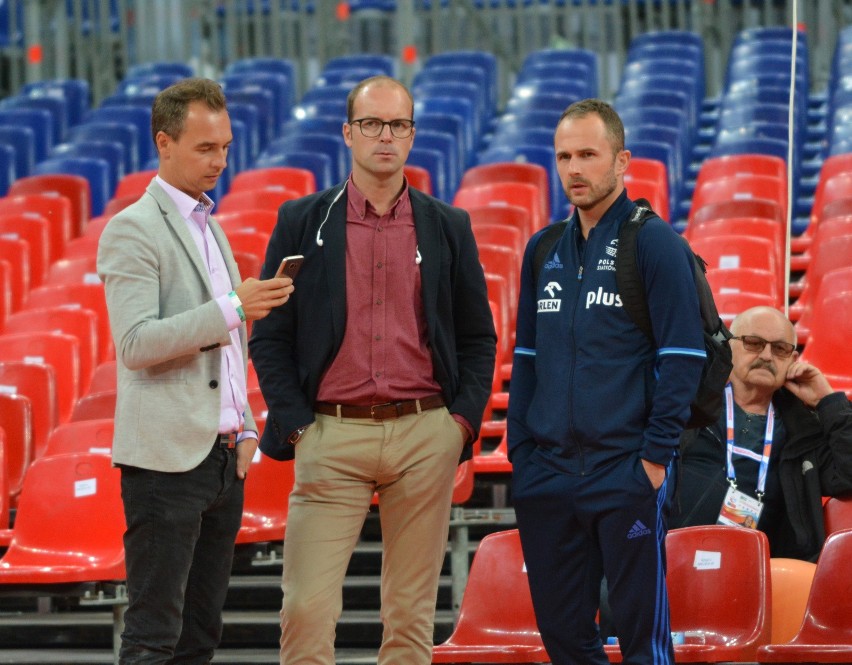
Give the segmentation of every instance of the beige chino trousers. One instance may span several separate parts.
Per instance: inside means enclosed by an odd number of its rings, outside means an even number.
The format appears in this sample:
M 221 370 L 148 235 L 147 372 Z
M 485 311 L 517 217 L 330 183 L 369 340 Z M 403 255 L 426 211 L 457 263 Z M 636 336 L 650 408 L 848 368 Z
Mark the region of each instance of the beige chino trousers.
M 346 570 L 374 495 L 378 491 L 383 547 L 381 583 L 381 614 L 384 630 L 377 665 L 426 665 L 431 663 L 434 617 L 440 573 L 446 550 L 451 500 L 456 469 L 463 444 L 461 429 L 445 407 L 382 421 L 342 418 L 318 414 L 295 448 L 295 486 L 290 496 L 284 548 L 282 626 L 280 661 L 283 665 L 334 665 L 335 628 L 342 610 L 342 587 Z

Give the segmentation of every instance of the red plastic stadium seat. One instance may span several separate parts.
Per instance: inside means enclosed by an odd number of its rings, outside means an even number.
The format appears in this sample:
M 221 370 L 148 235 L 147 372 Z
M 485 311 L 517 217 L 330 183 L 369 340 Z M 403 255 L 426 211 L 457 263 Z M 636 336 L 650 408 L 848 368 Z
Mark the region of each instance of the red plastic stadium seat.
M 524 208 L 516 205 L 474 205 L 466 208 L 470 216 L 472 227 L 481 224 L 496 224 L 513 226 L 519 229 L 525 246 L 530 236 L 529 212 Z
M 0 393 L 0 427 L 4 430 L 6 438 L 6 444 L 4 452 L 4 471 L 7 490 L 6 500 L 15 503 L 22 489 L 24 477 L 33 460 L 32 427 L 32 409 L 30 399 L 21 394 Z
M 541 203 L 541 191 L 539 187 L 528 183 L 510 182 L 499 182 L 459 188 L 452 204 L 467 210 L 474 207 L 489 206 L 518 206 L 526 210 L 526 222 L 524 229 L 527 237 L 531 236 L 534 232 L 544 227 L 549 222 Z
M 820 368 L 835 390 L 845 390 L 852 387 L 852 355 L 846 351 L 848 341 L 852 336 L 852 291 L 836 294 L 830 294 L 814 304 L 812 323 L 810 333 L 801 356 L 801 360 L 809 362 Z
M 831 234 L 823 240 L 827 230 L 831 229 L 834 223 L 825 222 L 821 229 L 817 231 L 815 239 L 810 249 L 811 260 L 807 270 L 801 279 L 796 283 L 790 283 L 790 294 L 799 296 L 791 311 L 791 319 L 798 320 L 805 309 L 813 306 L 814 297 L 822 297 L 821 288 L 823 277 L 830 272 L 852 266 L 852 227 L 842 223 L 837 229 L 838 235 Z
M 520 269 L 521 257 L 511 248 L 500 245 L 481 244 L 478 248 L 480 261 L 484 268 L 485 272 L 504 276 L 507 282 L 510 307 L 510 312 L 513 312 L 512 303 L 517 303 L 520 281 Z
M 522 256 L 526 245 L 526 239 L 523 235 L 521 229 L 516 226 L 498 223 L 479 222 L 472 225 L 473 234 L 478 245 L 483 244 L 504 246 L 513 250 L 518 256 Z
M 709 158 L 702 163 L 696 179 L 696 188 L 711 180 L 722 178 L 756 175 L 769 176 L 786 182 L 787 174 L 785 161 L 775 155 L 757 154 L 742 154 L 740 155 L 728 155 Z
M 433 649 L 432 663 L 546 663 L 550 660 L 541 641 L 533 610 L 518 531 L 508 530 L 487 535 L 482 540 L 473 559 L 457 625 L 449 639 Z
M 847 529 L 852 529 L 852 497 L 832 497 L 827 500 L 823 507 L 823 515 L 825 526 L 825 531 L 827 536 L 839 531 Z
M 296 192 L 302 197 L 316 191 L 316 182 L 313 174 L 310 170 L 293 167 L 269 167 L 245 170 L 237 174 L 233 179 L 229 189 L 229 193 L 266 188 L 270 186 L 281 187 Z
M 817 287 L 809 291 L 808 297 L 801 296 L 789 310 L 791 321 L 796 313 L 798 319 L 795 323 L 795 328 L 799 344 L 804 344 L 810 334 L 814 303 L 820 301 L 825 295 L 852 291 L 852 266 L 829 271 L 824 274 Z
M 50 253 L 49 260 L 54 261 L 64 255 L 66 244 L 72 239 L 75 223 L 71 200 L 52 192 L 46 192 L 15 196 L 9 195 L 0 199 L 0 209 L 4 215 L 36 214 L 48 220 L 48 229 Z
M 268 186 L 263 188 L 230 192 L 222 197 L 217 208 L 218 212 L 235 212 L 245 210 L 263 209 L 277 211 L 284 202 L 300 198 L 299 192 L 279 186 Z
M 651 207 L 662 219 L 668 222 L 671 220 L 670 215 L 668 199 L 664 197 L 664 190 L 660 188 L 659 183 L 656 181 L 636 177 L 625 174 L 624 181 L 628 196 L 631 200 L 643 199 L 647 200 Z
M 512 162 L 498 162 L 494 163 L 483 164 L 469 168 L 463 175 L 459 188 L 472 187 L 485 184 L 514 183 L 526 183 L 537 187 L 540 193 L 540 209 L 548 221 L 550 217 L 550 195 L 549 178 L 547 170 L 540 164 Z
M 757 199 L 767 199 L 776 203 L 781 207 L 782 219 L 786 219 L 787 202 L 786 181 L 772 176 L 758 175 L 729 177 L 708 180 L 694 190 L 688 223 L 692 223 L 694 213 L 707 203 L 726 200 L 735 201 L 745 201 Z
M 67 421 L 79 393 L 80 378 L 79 341 L 75 336 L 60 333 L 31 331 L 27 333 L 5 334 L 0 336 L 0 361 L 19 361 L 42 364 L 53 367 L 56 380 L 56 388 L 59 422 Z
M 112 217 L 130 205 L 138 201 L 140 196 L 134 194 L 121 197 L 112 197 L 106 204 L 100 216 L 110 218 Z
M 98 344 L 97 317 L 95 313 L 88 309 L 64 307 L 53 307 L 40 309 L 25 309 L 8 318 L 4 333 L 24 333 L 32 331 L 45 332 L 56 332 L 74 336 L 78 340 L 80 380 L 80 394 L 85 394 L 89 389 L 91 377 L 98 360 Z
M 103 392 L 90 393 L 78 399 L 75 405 L 69 422 L 77 422 L 89 420 L 99 420 L 103 419 L 114 418 L 115 414 L 116 400 L 116 391 L 101 391 Z
M 95 368 L 90 386 L 90 393 L 116 390 L 117 384 L 117 378 L 116 369 L 117 361 L 113 360 L 109 360 L 101 363 Z
M 11 295 L 11 305 L 12 311 L 20 310 L 27 298 L 30 290 L 30 255 L 28 243 L 19 237 L 6 237 L 0 236 L 0 260 L 6 263 L 10 267 Z
M 423 192 L 431 195 L 433 194 L 431 176 L 429 172 L 426 168 L 407 163 L 404 167 L 404 174 L 410 186 Z
M 852 558 L 852 530 L 844 530 L 835 533 L 827 538 L 817 563 L 803 623 L 794 638 L 788 643 L 767 645 L 760 648 L 755 659 L 762 663 L 848 663 L 852 662 L 852 579 L 850 574 L 849 563 Z
M 126 577 L 122 536 L 125 529 L 124 513 L 120 496 L 120 470 L 112 467 L 110 456 L 101 454 L 78 453 L 44 457 L 33 463 L 26 476 L 17 514 L 12 542 L 0 563 L 0 586 L 16 585 L 40 586 L 86 582 L 122 580 Z
M 60 306 L 89 309 L 97 314 L 98 330 L 98 361 L 103 361 L 114 357 L 114 349 L 103 283 L 86 283 L 84 284 L 65 284 L 47 285 L 34 289 L 30 292 L 27 304 L 27 309 L 46 308 Z
M 51 366 L 20 361 L 0 362 L 0 391 L 25 396 L 30 400 L 31 426 L 31 458 L 35 459 L 42 455 L 51 432 L 57 425 L 59 420 L 56 391 L 55 371 Z
M 107 419 L 97 419 L 66 423 L 56 428 L 51 434 L 44 455 L 49 456 L 71 453 L 111 454 L 114 432 L 114 421 L 111 417 Z
M 46 218 L 36 213 L 16 214 L 8 214 L 2 213 L 0 217 L 0 237 L 7 237 L 18 238 L 27 242 L 28 246 L 30 283 L 31 288 L 39 286 L 44 282 L 51 257 L 51 251 L 49 229 L 49 223 Z M 1 198 L 0 200 L 0 211 L 3 210 Z
M 237 544 L 277 541 L 281 541 L 285 535 L 288 506 L 288 498 L 294 482 L 294 465 L 292 461 L 280 462 L 266 456 L 258 451 L 250 467 L 245 484 L 245 495 L 242 521 L 236 540 Z M 256 413 L 255 417 L 259 424 L 264 420 Z
M 89 181 L 82 176 L 67 174 L 50 173 L 20 178 L 13 182 L 7 193 L 8 197 L 24 194 L 38 194 L 53 192 L 68 199 L 71 203 L 72 221 L 71 233 L 72 237 L 81 235 L 91 216 L 92 204 L 92 199 Z
M 477 474 L 486 473 L 496 473 L 500 474 L 511 473 L 513 468 L 508 458 L 507 451 L 507 439 L 505 431 L 499 444 L 492 452 L 475 455 L 473 458 L 474 469 Z
M 687 228 L 684 233 L 690 242 L 702 237 L 715 236 L 748 237 L 756 237 L 768 239 L 775 250 L 776 265 L 780 266 L 784 265 L 785 255 L 785 235 L 784 228 L 772 220 L 756 217 L 735 217 L 721 220 L 710 221 Z
M 714 293 L 714 300 L 721 319 L 729 326 L 734 318 L 739 314 L 753 307 L 772 307 L 780 310 L 776 297 L 764 293 L 744 292 L 728 292 Z
M 764 238 L 751 237 L 707 236 L 694 239 L 690 244 L 694 252 L 703 258 L 707 264 L 707 269 L 752 268 L 768 271 L 775 275 L 778 282 L 778 293 L 783 292 L 784 286 L 784 275 L 778 264 L 776 249 L 770 241 Z
M 257 231 L 262 233 L 271 234 L 277 222 L 277 211 L 272 210 L 254 209 L 250 209 L 231 212 L 227 212 L 223 213 L 217 212 L 214 215 L 215 220 L 219 223 L 226 232 L 233 230 Z
M 814 234 L 822 220 L 828 216 L 828 208 L 832 203 L 852 198 L 852 190 L 848 189 L 849 178 L 842 178 L 828 185 L 835 176 L 852 173 L 852 152 L 830 156 L 823 161 L 815 190 L 809 223 L 804 232 L 797 238 L 793 239 L 792 251 L 798 253 L 805 251 L 810 245 Z
M 677 663 L 698 662 L 754 661 L 758 648 L 769 642 L 771 626 L 771 574 L 768 541 L 765 534 L 753 529 L 714 525 L 675 529 L 669 532 L 666 539 L 667 579 L 672 630 L 702 636 L 703 640 L 687 639 L 686 643 L 675 646 L 675 658 Z M 607 655 L 619 655 L 616 647 L 606 646 Z M 617 657 L 610 662 L 621 662 Z
M 6 436 L 4 428 L 0 427 L 0 547 L 7 547 L 12 538 L 12 531 L 10 528 L 10 499 L 8 491 L 8 486 L 6 478 L 6 468 L 4 459 L 6 444 Z
M 776 275 L 768 271 L 754 268 L 735 268 L 717 269 L 707 269 L 707 279 L 714 296 L 724 293 L 750 292 L 769 296 L 780 304 L 780 296 L 778 292 L 778 281 Z
M 53 285 L 65 283 L 81 283 L 96 284 L 100 283 L 100 279 L 97 273 L 97 256 L 93 255 L 74 258 L 61 259 L 51 264 L 48 275 L 47 283 Z
M 126 174 L 119 182 L 114 193 L 114 198 L 122 198 L 128 196 L 141 196 L 146 190 L 151 181 L 157 174 L 157 169 L 152 169 Z

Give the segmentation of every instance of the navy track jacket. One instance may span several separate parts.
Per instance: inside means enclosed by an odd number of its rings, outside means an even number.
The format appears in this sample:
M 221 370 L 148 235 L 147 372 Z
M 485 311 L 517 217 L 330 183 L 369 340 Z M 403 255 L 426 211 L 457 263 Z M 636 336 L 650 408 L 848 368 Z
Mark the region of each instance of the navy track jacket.
M 622 305 L 616 286 L 615 262 L 620 224 L 631 215 L 636 205 L 623 192 L 583 241 L 577 212 L 568 222 L 565 232 L 545 259 L 537 284 L 533 284 L 533 255 L 542 230 L 529 239 L 523 262 L 508 416 L 508 441 L 510 458 L 523 445 L 534 443 L 551 450 L 554 462 L 569 473 L 584 474 L 623 455 L 638 451 L 642 458 L 666 466 L 672 459 L 698 385 L 705 355 L 700 317 L 690 251 L 668 224 L 656 216 L 646 220 L 637 237 L 637 262 L 645 285 L 656 346 L 636 327 Z

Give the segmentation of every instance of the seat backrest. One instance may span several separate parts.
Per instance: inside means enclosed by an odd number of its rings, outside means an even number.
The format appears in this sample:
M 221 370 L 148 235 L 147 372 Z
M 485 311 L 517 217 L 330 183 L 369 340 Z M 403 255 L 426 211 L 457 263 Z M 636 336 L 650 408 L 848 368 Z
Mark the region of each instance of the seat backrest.
M 520 283 L 520 269 L 521 257 L 511 248 L 499 245 L 480 244 L 478 248 L 480 261 L 486 273 L 502 275 L 506 278 L 510 302 L 517 302 Z
M 42 175 L 52 176 L 59 175 L 71 175 L 83 177 L 88 184 L 89 201 L 91 214 L 100 215 L 113 192 L 111 170 L 110 163 L 104 158 L 92 156 L 64 156 L 50 158 L 37 163 L 34 169 L 35 177 Z M 77 235 L 81 234 L 88 217 L 86 217 L 83 223 L 77 226 Z
M 8 495 L 4 499 L 15 498 L 20 494 L 26 472 L 32 462 L 33 456 L 32 429 L 32 408 L 30 399 L 22 394 L 15 394 L 0 392 L 0 427 L 5 431 L 6 443 L 4 454 L 5 472 Z
M 540 639 L 531 600 L 525 565 L 518 532 L 514 529 L 489 534 L 482 539 L 473 558 L 462 602 L 454 639 L 457 643 L 490 644 L 498 638 L 518 644 L 540 645 Z
M 852 332 L 852 292 L 843 292 L 822 297 L 813 304 L 810 333 L 800 359 L 812 363 L 821 369 L 831 382 L 838 381 L 847 384 L 852 384 L 852 355 L 844 351 Z
M 158 172 L 155 170 L 144 170 L 126 174 L 119 182 L 114 193 L 114 198 L 121 198 L 133 195 L 140 196 L 144 193 L 151 181 Z
M 279 186 L 267 186 L 262 188 L 248 189 L 228 193 L 223 196 L 217 207 L 219 212 L 235 212 L 246 209 L 263 209 L 275 211 L 286 201 L 297 199 L 301 196 L 299 192 Z
M 31 410 L 31 439 L 33 460 L 43 454 L 50 432 L 58 425 L 59 417 L 55 372 L 54 368 L 48 365 L 16 361 L 0 362 L 0 392 L 23 395 L 30 400 Z
M 6 433 L 2 426 L 0 426 L 0 531 L 8 529 L 10 525 L 10 498 L 8 488 L 7 476 L 5 459 L 6 441 Z
M 301 196 L 312 193 L 317 190 L 315 177 L 310 170 L 293 167 L 269 167 L 271 168 L 250 169 L 237 174 L 232 181 L 228 194 L 246 190 L 250 190 L 272 186 L 278 186 L 296 192 Z
M 783 265 L 785 248 L 785 236 L 784 227 L 773 220 L 757 217 L 734 217 L 725 219 L 706 222 L 688 227 L 689 234 L 685 233 L 690 241 L 702 237 L 713 236 L 750 237 L 758 237 L 768 239 L 773 246 L 777 266 Z
M 737 315 L 753 307 L 772 307 L 780 309 L 777 297 L 764 293 L 756 293 L 745 291 L 741 292 L 730 292 L 714 293 L 714 300 L 720 317 L 725 324 L 729 327 Z
M 507 183 L 515 183 L 520 182 L 532 184 L 539 189 L 541 198 L 540 207 L 548 220 L 550 219 L 550 193 L 549 178 L 547 170 L 539 164 L 511 162 L 481 164 L 467 170 L 463 175 L 460 187 L 475 186 L 482 184 Z
M 266 209 L 246 209 L 223 213 L 217 212 L 214 216 L 215 220 L 221 225 L 223 229 L 240 229 L 253 231 L 257 231 L 262 233 L 271 234 L 277 223 L 277 211 Z
M 30 288 L 30 255 L 28 242 L 18 236 L 2 235 L 0 239 L 0 260 L 6 263 L 10 267 L 12 310 L 18 310 L 23 306 Z
M 849 573 L 849 563 L 852 559 L 852 528 L 833 533 L 825 541 L 817 563 L 803 623 L 792 644 L 833 644 L 852 645 L 852 623 L 849 619 L 852 614 L 852 577 Z
M 815 572 L 816 566 L 813 562 L 784 558 L 770 558 L 772 590 L 772 615 L 771 644 L 782 644 L 788 642 L 795 636 L 802 624 Z
M 484 244 L 504 246 L 513 250 L 518 256 L 522 256 L 526 243 L 526 238 L 524 237 L 521 229 L 513 225 L 485 222 L 478 222 L 472 225 L 473 234 L 477 244 Z
M 114 432 L 114 421 L 111 417 L 103 419 L 92 419 L 66 423 L 59 426 L 51 432 L 44 455 L 49 456 L 71 453 L 77 453 L 86 452 L 90 453 L 111 454 Z
M 82 234 L 86 224 L 92 215 L 92 195 L 89 181 L 80 174 L 55 172 L 34 175 L 17 179 L 9 189 L 8 196 L 15 196 L 25 194 L 35 194 L 54 193 L 69 199 L 71 206 L 71 237 Z
M 424 167 L 418 166 L 411 164 L 406 164 L 404 167 L 405 176 L 408 181 L 409 185 L 429 195 L 433 195 L 430 171 Z
M 0 334 L 0 360 L 13 361 L 21 361 L 48 365 L 53 367 L 56 380 L 59 421 L 64 422 L 68 420 L 79 393 L 80 377 L 79 342 L 76 337 L 62 333 L 29 331 L 25 333 Z
M 51 252 L 49 229 L 49 221 L 37 213 L 16 213 L 10 214 L 0 213 L 0 237 L 7 237 L 20 238 L 28 243 L 30 287 L 33 288 L 39 286 L 44 282 L 50 262 Z M 2 203 L 0 203 L 0 210 L 2 210 Z
M 698 225 L 707 221 L 744 216 L 771 219 L 781 224 L 785 223 L 781 206 L 778 202 L 767 199 L 752 198 L 747 200 L 708 201 L 699 207 L 694 206 L 690 214 L 691 218 L 688 226 Z
M 778 281 L 776 275 L 766 270 L 754 268 L 740 268 L 719 269 L 715 268 L 708 270 L 706 274 L 708 282 L 715 297 L 726 294 L 747 292 L 765 295 L 776 301 L 778 300 Z
M 823 507 L 823 514 L 825 526 L 825 531 L 827 536 L 841 530 L 852 529 L 852 497 L 832 497 L 827 500 Z
M 730 200 L 741 201 L 753 199 L 768 199 L 776 202 L 781 206 L 782 214 L 786 217 L 787 200 L 786 181 L 775 176 L 761 175 L 747 175 L 732 177 L 724 177 L 706 181 L 694 190 L 691 212 L 698 209 L 706 203 L 713 201 Z
M 109 360 L 101 363 L 94 370 L 90 387 L 90 392 L 102 392 L 116 389 L 117 385 L 117 360 Z
M 115 390 L 108 390 L 95 393 L 90 393 L 78 399 L 74 406 L 69 422 L 75 422 L 100 419 L 114 418 L 115 414 L 116 400 L 117 394 Z
M 110 455 L 87 453 L 72 453 L 41 458 L 32 464 L 27 474 L 19 504 L 12 543 L 0 563 L 0 582 L 10 577 L 18 566 L 37 567 L 28 580 L 17 578 L 18 582 L 119 580 L 125 577 L 122 535 L 126 527 L 120 493 L 120 470 L 112 467 Z M 64 563 L 76 569 L 63 577 L 61 570 Z M 50 577 L 39 576 L 39 568 L 43 569 Z
M 292 461 L 280 462 L 258 452 L 251 464 L 245 484 L 245 496 L 241 529 L 237 537 L 237 543 L 246 543 L 269 538 L 269 534 L 265 530 L 255 535 L 253 528 L 256 524 L 265 524 L 274 523 L 282 526 L 286 525 L 289 495 L 295 481 L 294 465 Z M 262 423 L 265 419 L 261 418 L 255 422 Z
M 671 529 L 666 538 L 667 576 L 672 631 L 702 631 L 708 644 L 728 649 L 729 653 L 736 652 L 737 657 L 726 657 L 722 660 L 755 660 L 756 649 L 770 640 L 771 580 L 768 541 L 765 534 L 753 529 L 713 525 Z
M 458 189 L 453 204 L 466 209 L 471 206 L 494 205 L 513 205 L 522 207 L 528 212 L 528 225 L 526 231 L 529 237 L 536 231 L 544 227 L 549 221 L 541 207 L 541 197 L 539 188 L 528 183 L 513 182 L 494 183 L 484 184 Z
M 65 246 L 76 232 L 76 223 L 73 213 L 71 200 L 54 192 L 8 195 L 0 200 L 4 215 L 37 214 L 47 220 L 48 228 L 50 252 L 49 257 L 51 262 L 56 260 L 63 255 Z
M 665 195 L 667 188 L 661 188 L 659 181 L 636 177 L 627 173 L 624 178 L 625 189 L 627 190 L 627 195 L 631 200 L 644 199 L 650 203 L 652 209 L 656 212 L 659 217 L 666 221 L 671 221 L 668 198 Z

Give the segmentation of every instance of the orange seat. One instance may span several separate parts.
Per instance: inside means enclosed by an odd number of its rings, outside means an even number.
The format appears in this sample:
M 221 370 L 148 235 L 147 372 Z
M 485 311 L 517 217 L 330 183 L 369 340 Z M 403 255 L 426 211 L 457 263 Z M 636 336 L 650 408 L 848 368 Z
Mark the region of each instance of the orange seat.
M 75 237 L 82 234 L 91 216 L 92 204 L 92 199 L 89 181 L 82 176 L 67 174 L 52 173 L 29 176 L 15 180 L 11 185 L 7 193 L 8 197 L 24 194 L 39 194 L 52 192 L 68 199 L 71 204 L 71 236 Z
M 433 195 L 431 176 L 429 172 L 426 168 L 407 163 L 404 167 L 404 173 L 409 185 L 410 186 L 423 192 L 430 195 Z
M 0 362 L 0 391 L 22 395 L 30 399 L 31 427 L 31 458 L 35 459 L 42 455 L 51 432 L 59 424 L 55 372 L 52 366 L 20 361 Z
M 685 633 L 685 644 L 674 645 L 675 659 L 677 663 L 698 662 L 754 661 L 758 648 L 769 642 L 771 626 L 771 574 L 768 541 L 765 534 L 753 529 L 715 525 L 689 527 L 670 530 L 666 539 L 667 577 L 671 622 L 671 630 Z M 618 647 L 607 645 L 605 649 L 612 662 L 621 662 Z
M 14 506 L 22 490 L 24 477 L 33 460 L 32 423 L 32 408 L 30 399 L 24 395 L 0 392 L 0 428 L 5 432 L 6 442 L 4 452 L 4 471 L 7 493 L 4 498 Z
M 0 217 L 0 237 L 10 237 L 26 241 L 28 245 L 30 288 L 39 286 L 44 282 L 51 259 L 51 252 L 48 220 L 37 213 L 15 214 L 8 214 L 2 213 Z M 1 198 L 0 200 L 0 211 L 3 210 Z
M 772 589 L 772 617 L 771 644 L 779 644 L 789 642 L 796 634 L 802 623 L 816 567 L 813 562 L 784 558 L 770 558 Z
M 27 333 L 4 334 L 0 336 L 0 361 L 21 361 L 52 366 L 56 380 L 56 391 L 59 422 L 67 422 L 74 404 L 79 394 L 80 377 L 79 342 L 75 336 L 60 333 L 31 331 Z
M 852 663 L 852 577 L 849 573 L 849 563 L 852 558 L 852 530 L 843 530 L 830 535 L 824 544 L 817 563 L 802 625 L 796 635 L 788 643 L 767 645 L 759 648 L 756 659 L 761 663 Z
M 823 514 L 826 536 L 845 529 L 852 529 L 852 497 L 830 497 L 823 506 Z
M 121 198 L 134 195 L 138 197 L 144 194 L 152 179 L 156 176 L 158 171 L 154 169 L 125 174 L 118 183 L 114 194 L 114 198 Z
M 551 661 L 540 639 L 531 600 L 518 530 L 508 530 L 489 534 L 482 539 L 472 562 L 457 624 L 450 638 L 445 642 L 433 648 L 432 663 L 546 663 Z
M 214 215 L 215 220 L 220 224 L 225 231 L 236 230 L 257 231 L 262 233 L 271 234 L 274 229 L 277 222 L 277 211 L 258 209 L 248 209 L 239 211 L 222 213 L 216 212 Z
M 97 316 L 91 310 L 66 307 L 53 307 L 38 309 L 25 309 L 8 318 L 4 333 L 25 333 L 30 331 L 49 332 L 57 332 L 74 336 L 78 340 L 80 381 L 79 388 L 80 394 L 85 394 L 89 389 L 92 374 L 98 361 L 98 345 Z
M 119 581 L 126 577 L 122 539 L 125 523 L 120 493 L 120 471 L 112 466 L 109 456 L 101 454 L 77 453 L 44 457 L 33 463 L 26 476 L 17 513 L 12 541 L 0 564 L 0 585 L 25 585 L 43 589 L 50 585 L 102 581 Z
M 64 255 L 66 245 L 72 239 L 75 221 L 71 200 L 52 192 L 46 192 L 14 196 L 8 195 L 0 200 L 0 210 L 6 215 L 36 214 L 47 220 L 50 252 L 49 257 L 51 263 Z
M 47 285 L 34 289 L 30 292 L 27 304 L 27 309 L 46 308 L 60 306 L 89 309 L 97 315 L 98 361 L 101 362 L 114 357 L 114 349 L 103 283 L 86 283 L 84 284 L 63 284 Z
M 463 175 L 459 188 L 472 187 L 485 184 L 516 183 L 527 183 L 538 188 L 540 195 L 540 209 L 546 220 L 551 219 L 549 176 L 547 170 L 540 164 L 515 162 L 498 162 L 494 163 L 482 164 L 467 169 Z
M 49 456 L 72 453 L 111 454 L 114 434 L 114 422 L 112 418 L 70 422 L 59 426 L 51 434 L 44 455 Z
M 250 467 L 245 483 L 244 507 L 241 524 L 236 540 L 237 544 L 281 541 L 285 536 L 289 495 L 294 483 L 294 461 L 279 462 L 258 451 Z M 258 425 L 266 419 L 255 414 Z
M 117 394 L 115 390 L 108 390 L 99 392 L 89 393 L 78 399 L 74 406 L 69 422 L 77 422 L 89 420 L 96 420 L 114 418 L 115 414 L 116 400 Z
M 228 191 L 231 193 L 264 188 L 269 186 L 280 187 L 296 192 L 301 196 L 316 192 L 316 183 L 314 175 L 310 170 L 293 167 L 269 167 L 267 168 L 257 168 L 245 170 L 234 176 Z
M 471 186 L 466 186 L 458 189 L 452 204 L 467 210 L 474 207 L 489 206 L 518 206 L 525 210 L 526 216 L 524 228 L 526 238 L 530 237 L 533 233 L 547 225 L 549 221 L 545 214 L 541 204 L 541 189 L 535 185 L 519 182 L 500 182 Z
M 277 211 L 284 202 L 300 198 L 299 192 L 279 186 L 269 186 L 262 188 L 230 192 L 222 197 L 217 207 L 219 213 L 240 211 L 250 209 L 261 209 Z

